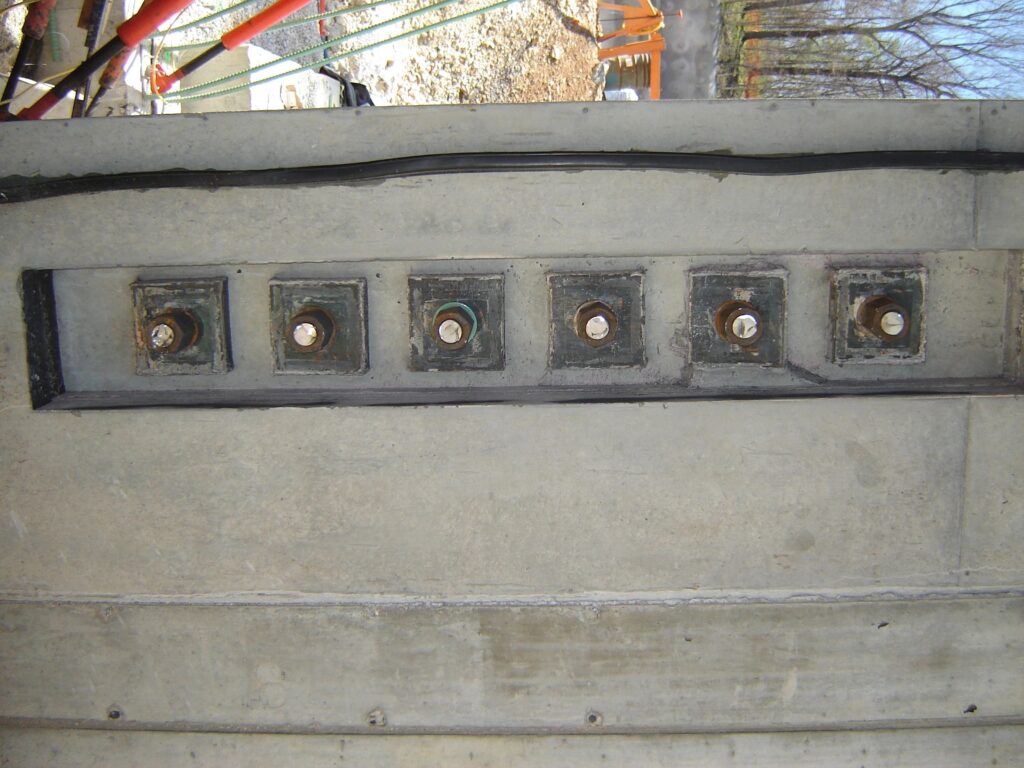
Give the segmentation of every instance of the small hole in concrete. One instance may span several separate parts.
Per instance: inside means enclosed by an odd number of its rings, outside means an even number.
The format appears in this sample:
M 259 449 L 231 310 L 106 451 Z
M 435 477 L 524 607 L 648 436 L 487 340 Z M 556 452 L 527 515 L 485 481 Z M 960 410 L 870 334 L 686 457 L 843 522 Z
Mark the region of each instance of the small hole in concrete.
M 971 714 L 977 711 L 978 707 L 974 704 L 969 704 L 963 711 L 964 714 Z
M 593 711 L 587 712 L 586 721 L 590 726 L 599 726 L 603 724 L 603 717 L 600 712 Z
M 122 713 L 120 709 L 116 707 L 112 707 L 108 710 L 107 715 L 109 719 L 114 720 L 121 719 Z

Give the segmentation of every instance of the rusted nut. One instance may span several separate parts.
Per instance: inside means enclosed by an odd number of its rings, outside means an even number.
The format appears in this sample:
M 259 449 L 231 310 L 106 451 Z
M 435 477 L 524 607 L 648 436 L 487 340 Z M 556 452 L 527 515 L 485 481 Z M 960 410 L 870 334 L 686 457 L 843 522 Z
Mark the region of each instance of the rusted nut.
M 716 330 L 720 337 L 731 344 L 741 346 L 750 346 L 757 343 L 763 334 L 764 328 L 764 323 L 759 312 L 749 302 L 739 301 L 730 301 L 722 304 L 716 312 L 714 323 Z
M 186 309 L 168 309 L 150 319 L 144 330 L 143 344 L 153 353 L 164 354 L 172 354 L 180 352 L 192 346 L 198 341 L 201 331 L 201 325 L 195 316 Z
M 577 309 L 574 320 L 574 326 L 577 336 L 585 343 L 593 347 L 602 347 L 614 342 L 618 327 L 618 319 L 613 310 L 601 301 L 591 301 L 582 305 Z
M 336 329 L 336 325 L 332 316 L 328 311 L 318 307 L 305 307 L 290 318 L 285 335 L 287 343 L 296 351 L 303 353 L 313 353 L 321 350 L 330 344 L 333 339 Z
M 859 308 L 857 314 L 857 322 L 872 334 L 883 341 L 897 341 L 906 337 L 910 329 L 910 323 L 909 314 L 905 308 L 883 294 L 866 298 Z
M 431 332 L 434 339 L 440 348 L 453 351 L 464 348 L 475 336 L 477 332 L 477 320 L 475 312 L 467 305 L 461 302 L 450 302 L 441 306 L 434 315 Z

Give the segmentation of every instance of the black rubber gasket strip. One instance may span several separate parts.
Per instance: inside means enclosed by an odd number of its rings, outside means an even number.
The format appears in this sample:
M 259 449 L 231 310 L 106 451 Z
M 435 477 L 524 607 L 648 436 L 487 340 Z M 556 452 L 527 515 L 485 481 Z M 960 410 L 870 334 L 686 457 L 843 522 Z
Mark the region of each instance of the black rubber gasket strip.
M 570 172 L 595 170 L 684 171 L 727 174 L 781 176 L 879 169 L 992 172 L 1024 172 L 1024 152 L 911 150 L 821 154 L 761 155 L 621 151 L 613 152 L 577 152 L 465 153 L 424 155 L 345 164 L 250 170 L 197 170 L 175 169 L 137 173 L 95 174 L 54 178 L 8 177 L 0 179 L 0 205 L 78 194 L 128 190 L 179 189 L 261 188 L 356 184 L 419 176 L 471 173 Z

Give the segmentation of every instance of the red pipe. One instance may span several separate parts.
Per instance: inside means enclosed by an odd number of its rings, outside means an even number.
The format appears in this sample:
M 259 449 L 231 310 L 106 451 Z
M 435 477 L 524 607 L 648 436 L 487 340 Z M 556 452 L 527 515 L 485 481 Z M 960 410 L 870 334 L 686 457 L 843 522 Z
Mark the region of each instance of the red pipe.
M 226 50 L 231 50 L 246 42 L 309 3 L 311 0 L 278 0 L 278 1 L 222 36 L 221 43 Z

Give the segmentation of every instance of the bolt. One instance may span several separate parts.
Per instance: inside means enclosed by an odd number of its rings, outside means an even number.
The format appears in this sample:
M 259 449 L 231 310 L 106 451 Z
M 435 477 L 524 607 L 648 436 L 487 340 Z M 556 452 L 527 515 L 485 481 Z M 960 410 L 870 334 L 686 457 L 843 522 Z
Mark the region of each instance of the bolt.
M 306 353 L 313 353 L 321 350 L 330 344 L 336 328 L 335 322 L 331 314 L 325 309 L 313 305 L 302 309 L 289 320 L 290 335 L 285 337 L 295 351 Z
M 744 313 L 734 318 L 731 326 L 733 334 L 738 338 L 744 340 L 749 340 L 758 332 L 759 326 L 758 318 L 753 315 L 748 313 Z
M 437 331 L 438 338 L 446 344 L 455 344 L 462 340 L 463 332 L 462 326 L 455 319 L 445 319 L 439 325 Z
M 892 342 L 902 339 L 909 333 L 909 318 L 907 310 L 903 307 L 884 295 L 875 295 L 864 300 L 857 313 L 857 321 L 865 329 L 883 341 Z
M 574 321 L 574 328 L 577 336 L 584 342 L 593 347 L 600 347 L 608 345 L 614 340 L 618 326 L 618 318 L 609 306 L 599 301 L 589 301 L 580 306 L 576 311 Z
M 162 354 L 171 354 L 180 352 L 192 346 L 199 339 L 201 326 L 195 316 L 187 310 L 175 308 L 165 310 L 150 320 L 145 327 L 143 339 L 146 347 L 152 352 Z
M 897 311 L 889 311 L 883 314 L 879 322 L 879 326 L 883 333 L 889 336 L 897 337 L 901 334 L 905 326 L 905 319 L 902 313 Z
M 157 323 L 150 329 L 149 340 L 151 348 L 158 350 L 164 350 L 170 348 L 174 343 L 176 336 L 174 329 L 169 325 L 165 323 Z
M 592 317 L 586 322 L 585 331 L 586 335 L 591 339 L 596 340 L 604 339 L 610 332 L 610 324 L 606 316 L 599 314 Z
M 714 319 L 714 326 L 719 336 L 729 344 L 747 347 L 751 347 L 761 338 L 764 328 L 760 313 L 748 302 L 736 300 L 724 302 L 717 310 Z
M 315 325 L 309 322 L 301 322 L 294 325 L 292 329 L 292 337 L 295 343 L 301 347 L 309 347 L 315 344 L 319 337 L 319 333 Z
M 444 304 L 438 308 L 434 315 L 431 326 L 432 335 L 440 348 L 451 351 L 463 349 L 476 337 L 478 322 L 476 314 L 470 306 L 462 302 L 452 301 Z

